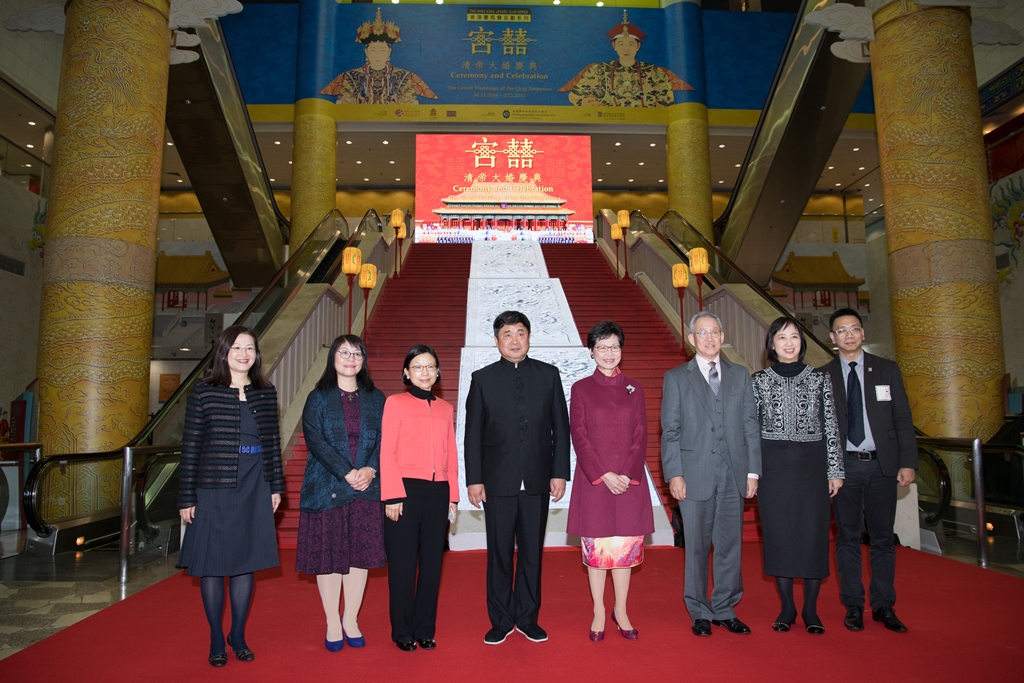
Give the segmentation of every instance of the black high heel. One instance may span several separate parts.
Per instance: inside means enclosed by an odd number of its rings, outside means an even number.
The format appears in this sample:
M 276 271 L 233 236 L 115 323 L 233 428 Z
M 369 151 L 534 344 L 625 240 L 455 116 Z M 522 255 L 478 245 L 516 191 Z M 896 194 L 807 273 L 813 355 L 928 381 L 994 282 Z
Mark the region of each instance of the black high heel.
M 226 665 L 228 658 L 226 653 L 217 653 L 219 654 L 210 655 L 208 660 L 210 665 L 216 668 L 222 667 Z
M 230 635 L 227 639 L 227 643 L 233 650 L 237 660 L 244 662 L 250 662 L 254 660 L 254 654 L 252 650 L 247 648 L 236 648 L 231 644 Z M 225 656 L 225 661 L 226 659 L 226 653 Z

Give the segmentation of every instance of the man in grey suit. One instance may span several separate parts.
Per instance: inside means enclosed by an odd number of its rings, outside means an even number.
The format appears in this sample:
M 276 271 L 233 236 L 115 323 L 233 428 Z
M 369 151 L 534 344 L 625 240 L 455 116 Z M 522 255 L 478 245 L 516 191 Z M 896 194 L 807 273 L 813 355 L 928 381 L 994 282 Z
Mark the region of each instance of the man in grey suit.
M 732 363 L 719 356 L 724 337 L 720 319 L 711 312 L 700 312 L 691 319 L 689 341 L 698 354 L 690 361 L 665 374 L 661 410 L 663 471 L 673 497 L 679 501 L 686 551 L 684 600 L 692 621 L 692 632 L 698 636 L 711 636 L 711 625 L 723 626 L 732 633 L 749 634 L 751 629 L 736 617 L 735 607 L 742 597 L 741 544 L 744 499 L 755 496 L 761 471 L 760 426 L 749 372 L 743 367 Z M 708 556 L 714 545 L 714 591 L 708 599 Z

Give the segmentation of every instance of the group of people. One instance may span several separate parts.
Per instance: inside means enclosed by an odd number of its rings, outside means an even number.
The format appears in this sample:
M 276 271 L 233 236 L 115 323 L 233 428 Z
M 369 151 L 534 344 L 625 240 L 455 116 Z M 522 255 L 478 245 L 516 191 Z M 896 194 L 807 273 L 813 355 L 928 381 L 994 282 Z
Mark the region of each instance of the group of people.
M 754 374 L 722 357 L 723 327 L 714 313 L 697 313 L 688 327 L 695 358 L 665 374 L 661 411 L 663 471 L 672 496 L 679 502 L 686 552 L 684 601 L 696 636 L 710 636 L 712 624 L 740 634 L 751 631 L 734 613 L 743 591 L 740 565 L 743 499 L 758 496 L 764 542 L 764 572 L 775 578 L 782 608 L 771 628 L 787 632 L 795 622 L 794 579 L 804 582 L 803 621 L 809 633 L 825 632 L 815 606 L 822 579 L 828 576 L 830 498 L 838 529 L 837 564 L 847 629 L 863 629 L 864 593 L 859 546 L 865 521 L 871 541 L 871 605 L 873 618 L 894 632 L 907 630 L 893 612 L 895 488 L 913 482 L 917 455 L 909 404 L 897 365 L 862 351 L 864 332 L 858 312 L 840 308 L 829 323 L 841 356 L 819 370 L 803 363 L 807 340 L 789 318 L 778 318 L 769 329 L 764 349 L 772 366 Z M 589 640 L 603 641 L 606 627 L 605 584 L 610 569 L 614 598 L 611 620 L 623 639 L 639 638 L 626 610 L 631 570 L 643 561 L 644 536 L 654 531 L 653 509 L 646 478 L 647 418 L 643 387 L 620 370 L 625 333 L 611 320 L 595 324 L 586 339 L 596 370 L 573 385 L 568 409 L 558 368 L 530 357 L 530 320 L 518 311 L 504 311 L 492 323 L 499 360 L 473 373 L 466 403 L 464 462 L 469 504 L 484 510 L 487 551 L 486 602 L 490 625 L 483 642 L 498 645 L 516 630 L 534 643 L 548 640 L 539 622 L 542 555 L 549 503 L 563 498 L 570 475 L 570 440 L 577 455 L 566 530 L 579 537 L 594 607 Z M 392 639 L 402 651 L 433 648 L 443 552 L 459 499 L 455 410 L 432 392 L 442 373 L 437 353 L 422 344 L 407 353 L 401 373 L 409 391 L 385 398 L 370 377 L 367 350 L 360 337 L 345 334 L 333 341 L 324 372 L 303 406 L 302 425 L 309 454 L 301 494 L 296 570 L 315 575 L 326 618 L 325 648 L 332 652 L 367 644 L 357 622 L 369 570 L 387 565 Z M 210 373 L 189 397 L 182 443 L 179 508 L 186 531 L 178 563 L 198 578 L 211 634 L 209 664 L 224 667 L 229 646 L 241 662 L 255 658 L 243 635 L 256 571 L 279 565 L 273 517 L 284 491 L 276 392 L 263 375 L 257 339 L 249 329 L 233 325 L 219 336 Z M 224 636 L 225 578 L 231 606 L 231 630 Z M 714 546 L 714 591 L 708 594 L 708 558 Z

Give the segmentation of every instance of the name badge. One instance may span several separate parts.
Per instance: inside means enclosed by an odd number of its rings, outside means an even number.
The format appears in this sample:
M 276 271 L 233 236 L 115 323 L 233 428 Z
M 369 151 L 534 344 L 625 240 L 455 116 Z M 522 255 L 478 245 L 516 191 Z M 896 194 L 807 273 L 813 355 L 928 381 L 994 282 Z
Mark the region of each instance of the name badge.
M 881 401 L 891 401 L 890 385 L 876 385 L 875 389 L 876 393 L 876 400 Z

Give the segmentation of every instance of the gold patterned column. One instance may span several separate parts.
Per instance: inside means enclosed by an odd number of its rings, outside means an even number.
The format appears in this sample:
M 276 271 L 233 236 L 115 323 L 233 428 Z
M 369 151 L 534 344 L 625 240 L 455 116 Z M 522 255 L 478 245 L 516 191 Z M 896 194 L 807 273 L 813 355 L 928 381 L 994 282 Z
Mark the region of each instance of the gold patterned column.
M 53 185 L 48 214 L 48 237 L 45 249 L 38 369 L 40 406 L 39 435 L 45 453 L 92 452 L 120 448 L 145 425 L 148 415 L 156 234 L 169 58 L 168 0 L 71 0 L 67 6 L 54 144 Z M 71 480 L 69 495 L 74 498 L 79 488 L 102 489 L 102 473 L 90 472 L 84 481 Z
M 307 98 L 296 101 L 294 117 L 294 135 L 291 192 L 291 220 L 290 247 L 293 253 L 309 235 L 336 203 L 337 139 L 337 128 L 334 116 L 335 105 L 331 101 L 315 98 Z
M 969 10 L 957 7 L 921 6 L 907 0 L 899 0 L 883 7 L 874 14 L 875 41 L 871 44 L 871 61 L 883 185 L 897 359 L 904 374 L 916 425 L 931 436 L 990 438 L 1003 422 L 1002 382 L 1004 358 L 987 180 Z
M 674 120 L 668 125 L 666 135 L 668 196 L 670 209 L 677 212 L 685 218 L 698 230 L 710 240 L 714 241 L 712 227 L 713 220 L 707 107 L 697 103 L 676 104 L 673 108 Z

